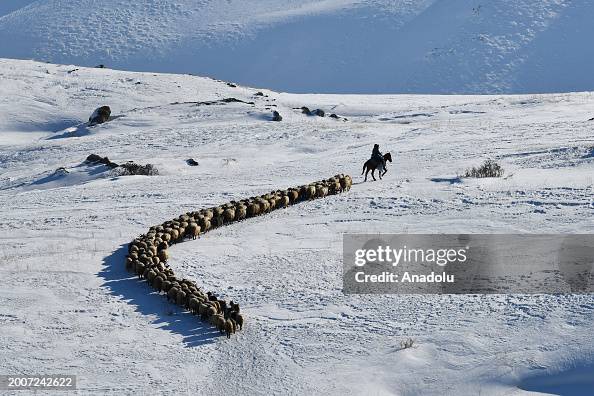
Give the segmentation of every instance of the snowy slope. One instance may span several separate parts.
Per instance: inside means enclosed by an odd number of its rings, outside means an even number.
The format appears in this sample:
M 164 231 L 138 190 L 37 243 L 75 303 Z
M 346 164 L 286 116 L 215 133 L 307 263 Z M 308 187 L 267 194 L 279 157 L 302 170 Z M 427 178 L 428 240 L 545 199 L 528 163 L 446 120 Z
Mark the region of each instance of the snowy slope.
M 335 0 L 229 1 L 155 0 L 132 2 L 125 0 L 38 0 L 0 18 L 0 56 L 93 66 L 103 64 L 122 69 L 200 74 L 289 92 L 386 93 L 513 93 L 564 92 L 594 90 L 594 78 L 590 66 L 594 61 L 594 51 L 588 40 L 594 36 L 594 3 L 583 0 L 521 0 L 517 1 L 441 0 Z M 4 7 L 14 8 L 14 3 Z
M 125 72 L 0 59 L 0 268 L 0 366 L 2 373 L 77 373 L 82 394 L 266 394 L 493 395 L 529 394 L 517 388 L 546 389 L 547 378 L 566 378 L 577 369 L 590 373 L 594 360 L 594 297 L 541 295 L 441 296 L 359 296 L 342 294 L 341 232 L 478 233 L 537 232 L 592 233 L 594 162 L 592 128 L 594 97 L 591 93 L 517 96 L 355 96 L 281 94 L 264 90 L 268 97 L 253 96 L 257 90 L 193 76 Z M 123 270 L 123 245 L 151 226 L 190 210 L 326 177 L 341 172 L 353 174 L 356 183 L 349 193 L 298 205 L 211 232 L 203 238 L 171 247 L 174 271 L 241 303 L 247 319 L 246 328 L 230 341 L 218 336 L 194 318 L 167 303 Z M 162 173 L 157 177 L 112 177 L 101 167 L 82 164 L 91 152 L 119 161 L 153 162 Z M 395 156 L 384 181 L 363 183 L 359 172 L 375 141 Z M 458 173 L 488 157 L 496 158 L 506 170 L 506 178 L 451 182 Z M 115 120 L 92 128 L 82 125 L 94 107 L 110 104 Z M 309 117 L 292 108 L 304 105 L 333 112 L 349 120 Z M 230 97 L 253 103 L 198 104 Z M 417 340 L 414 349 L 400 350 L 400 342 L 409 336 Z M 268 121 L 273 107 L 285 118 L 279 123 Z M 185 165 L 190 156 L 201 164 L 195 168 Z M 63 166 L 69 173 L 54 172 Z

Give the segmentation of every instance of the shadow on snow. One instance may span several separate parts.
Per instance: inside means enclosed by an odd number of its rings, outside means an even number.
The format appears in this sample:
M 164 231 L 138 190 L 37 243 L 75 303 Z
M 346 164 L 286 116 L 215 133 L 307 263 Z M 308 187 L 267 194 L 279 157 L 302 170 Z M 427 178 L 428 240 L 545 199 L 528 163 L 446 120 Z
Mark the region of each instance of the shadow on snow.
M 119 297 L 135 307 L 137 312 L 147 316 L 157 316 L 151 323 L 158 328 L 183 336 L 185 344 L 189 347 L 202 345 L 216 341 L 221 335 L 214 327 L 174 304 L 168 302 L 163 294 L 157 294 L 145 281 L 141 280 L 127 272 L 124 262 L 127 251 L 127 244 L 121 246 L 104 260 L 104 269 L 97 274 L 105 280 L 103 286 L 113 295 Z

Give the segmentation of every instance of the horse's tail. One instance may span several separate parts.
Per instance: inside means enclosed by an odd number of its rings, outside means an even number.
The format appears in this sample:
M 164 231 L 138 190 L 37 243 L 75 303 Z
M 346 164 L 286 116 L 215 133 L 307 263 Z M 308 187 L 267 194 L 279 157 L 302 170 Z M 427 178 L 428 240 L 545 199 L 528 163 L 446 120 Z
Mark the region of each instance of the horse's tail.
M 367 166 L 367 162 L 365 162 L 363 166 L 362 174 L 361 174 L 362 176 L 365 172 Z

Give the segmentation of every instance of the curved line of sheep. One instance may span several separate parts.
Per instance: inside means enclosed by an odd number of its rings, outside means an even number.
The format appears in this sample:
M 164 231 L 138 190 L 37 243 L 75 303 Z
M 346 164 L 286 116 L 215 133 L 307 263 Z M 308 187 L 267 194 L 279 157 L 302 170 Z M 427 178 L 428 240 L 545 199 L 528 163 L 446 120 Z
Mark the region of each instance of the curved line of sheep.
M 191 280 L 177 278 L 167 263 L 170 256 L 168 248 L 171 244 L 182 242 L 184 238 L 195 239 L 203 233 L 223 225 L 268 213 L 273 210 L 287 207 L 298 202 L 320 198 L 350 190 L 353 179 L 348 175 L 337 175 L 332 178 L 285 190 L 278 190 L 267 194 L 238 201 L 232 201 L 226 204 L 185 214 L 159 225 L 151 227 L 147 233 L 139 236 L 129 243 L 126 259 L 126 269 L 145 279 L 153 289 L 159 293 L 163 292 L 167 299 L 188 310 L 217 328 L 221 333 L 225 332 L 228 338 L 244 325 L 244 318 L 240 311 L 239 304 L 219 298 L 212 292 L 205 293 Z

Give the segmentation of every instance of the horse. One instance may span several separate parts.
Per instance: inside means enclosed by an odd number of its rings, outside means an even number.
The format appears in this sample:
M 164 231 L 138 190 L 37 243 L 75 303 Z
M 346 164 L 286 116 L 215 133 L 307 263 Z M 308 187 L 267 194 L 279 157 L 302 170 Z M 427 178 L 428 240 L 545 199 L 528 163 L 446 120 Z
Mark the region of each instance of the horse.
M 389 152 L 383 155 L 384 163 L 379 162 L 376 158 L 372 158 L 365 162 L 363 169 L 362 175 L 365 174 L 365 181 L 367 181 L 367 177 L 370 170 L 374 181 L 376 181 L 374 174 L 375 170 L 379 168 L 379 177 L 381 181 L 383 175 L 387 172 L 387 167 L 383 165 L 388 162 L 392 162 L 392 158 Z

